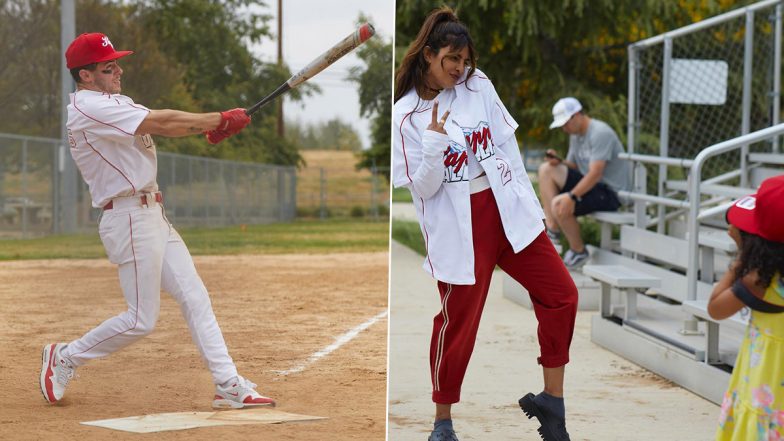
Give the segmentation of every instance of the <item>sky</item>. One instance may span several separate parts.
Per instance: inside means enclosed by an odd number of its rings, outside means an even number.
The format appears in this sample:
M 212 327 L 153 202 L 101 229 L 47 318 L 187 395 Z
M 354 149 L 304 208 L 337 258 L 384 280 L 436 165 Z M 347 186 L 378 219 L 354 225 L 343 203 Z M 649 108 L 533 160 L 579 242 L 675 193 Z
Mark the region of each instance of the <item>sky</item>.
M 394 32 L 394 0 L 323 0 L 318 2 L 311 0 L 283 0 L 283 58 L 293 74 L 354 31 L 360 12 L 369 17 L 376 31 L 374 38 L 382 38 L 390 42 Z M 338 117 L 355 128 L 365 148 L 369 146 L 370 122 L 360 117 L 357 84 L 346 79 L 350 66 L 364 66 L 352 51 L 307 82 L 319 85 L 322 92 L 296 103 L 284 98 L 284 115 L 287 121 L 294 119 L 306 124 L 324 122 Z M 262 61 L 277 62 L 277 40 L 266 40 L 260 45 L 255 45 L 251 49 Z M 270 24 L 273 33 L 277 35 L 277 0 L 266 0 L 267 6 L 261 10 L 274 16 Z M 270 91 L 261 91 L 261 97 Z

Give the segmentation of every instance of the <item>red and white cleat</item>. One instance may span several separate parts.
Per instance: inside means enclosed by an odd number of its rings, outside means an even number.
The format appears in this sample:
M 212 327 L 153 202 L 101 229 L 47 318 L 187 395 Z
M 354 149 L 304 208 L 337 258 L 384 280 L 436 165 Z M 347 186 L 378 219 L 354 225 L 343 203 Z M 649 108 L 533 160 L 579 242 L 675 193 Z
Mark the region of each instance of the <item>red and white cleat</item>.
M 40 386 L 45 399 L 50 403 L 55 403 L 61 399 L 67 386 L 69 381 L 73 378 L 75 369 L 69 362 L 60 356 L 60 351 L 67 346 L 65 343 L 47 344 L 43 349 L 42 360 L 42 366 L 40 378 Z
M 216 392 L 214 398 L 212 407 L 220 409 L 232 408 L 237 409 L 247 407 L 252 407 L 265 406 L 274 407 L 276 402 L 272 399 L 261 395 L 254 389 L 257 385 L 239 375 L 236 380 L 232 382 L 231 386 L 224 388 L 220 385 L 216 385 Z

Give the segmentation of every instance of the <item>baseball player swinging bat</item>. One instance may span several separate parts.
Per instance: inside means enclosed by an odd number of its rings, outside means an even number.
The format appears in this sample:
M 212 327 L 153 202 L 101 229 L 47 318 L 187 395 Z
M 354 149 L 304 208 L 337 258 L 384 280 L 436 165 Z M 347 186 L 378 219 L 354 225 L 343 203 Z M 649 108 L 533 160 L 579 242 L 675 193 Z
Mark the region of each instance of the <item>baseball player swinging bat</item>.
M 254 105 L 246 110 L 245 113 L 250 116 L 262 107 L 284 93 L 316 75 L 349 52 L 353 50 L 366 41 L 375 34 L 375 29 L 371 24 L 365 23 L 351 34 L 312 61 L 305 67 L 295 74 L 271 93 Z

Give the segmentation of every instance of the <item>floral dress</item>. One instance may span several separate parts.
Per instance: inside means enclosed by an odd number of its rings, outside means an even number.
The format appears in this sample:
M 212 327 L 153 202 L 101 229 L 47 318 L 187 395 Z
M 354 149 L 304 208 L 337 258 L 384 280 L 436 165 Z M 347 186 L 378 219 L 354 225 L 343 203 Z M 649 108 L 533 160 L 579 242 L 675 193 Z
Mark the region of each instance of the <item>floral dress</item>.
M 716 438 L 717 441 L 784 441 L 784 313 L 764 313 L 752 311 L 745 337 L 741 345 L 730 382 L 727 391 L 724 395 Z M 777 275 L 764 294 L 764 301 L 784 306 L 784 279 Z

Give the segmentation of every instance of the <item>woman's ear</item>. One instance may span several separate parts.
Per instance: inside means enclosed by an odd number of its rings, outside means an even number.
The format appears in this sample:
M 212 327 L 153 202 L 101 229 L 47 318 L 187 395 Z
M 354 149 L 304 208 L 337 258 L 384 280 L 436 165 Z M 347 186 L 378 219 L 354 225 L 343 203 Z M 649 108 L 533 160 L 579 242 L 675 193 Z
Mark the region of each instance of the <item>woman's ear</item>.
M 433 59 L 437 56 L 437 53 L 430 48 L 429 46 L 425 46 L 423 50 L 424 59 L 428 64 L 432 63 Z

